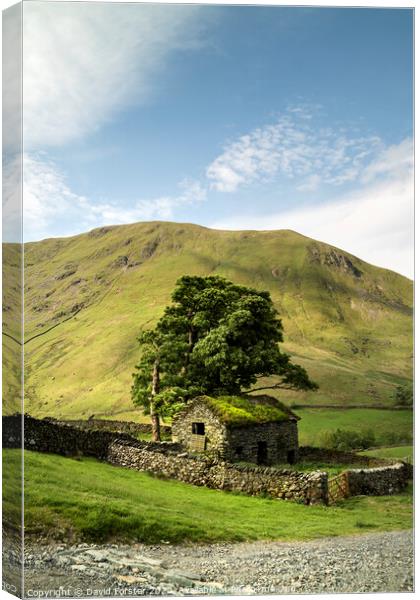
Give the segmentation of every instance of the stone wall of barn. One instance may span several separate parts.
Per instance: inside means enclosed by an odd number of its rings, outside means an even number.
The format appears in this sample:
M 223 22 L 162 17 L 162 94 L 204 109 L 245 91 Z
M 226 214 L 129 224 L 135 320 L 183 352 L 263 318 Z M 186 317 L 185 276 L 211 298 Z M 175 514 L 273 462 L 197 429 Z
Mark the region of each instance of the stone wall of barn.
M 172 437 L 173 441 L 181 444 L 188 450 L 192 452 L 200 452 L 204 451 L 208 454 L 222 458 L 225 458 L 227 454 L 227 431 L 225 426 L 218 420 L 210 409 L 204 403 L 197 403 L 186 410 L 182 410 L 173 420 L 172 425 Z M 193 423 L 203 423 L 205 428 L 204 433 L 204 438 L 202 441 L 199 435 L 193 433 Z M 200 442 L 204 442 L 204 447 L 200 448 Z
M 268 465 L 287 463 L 295 463 L 298 459 L 298 435 L 297 422 L 289 419 L 280 422 L 238 426 L 224 425 L 204 403 L 198 403 L 185 409 L 172 421 L 172 440 L 182 444 L 188 451 L 203 452 L 233 462 L 237 461 Z M 194 433 L 194 423 L 204 423 L 204 438 Z M 199 445 L 204 442 L 204 447 Z
M 243 427 L 227 428 L 227 443 L 225 456 L 227 460 L 234 461 L 240 461 L 271 465 L 288 463 L 292 464 L 298 460 L 298 438 L 297 421 L 286 420 L 282 422 L 259 424 Z

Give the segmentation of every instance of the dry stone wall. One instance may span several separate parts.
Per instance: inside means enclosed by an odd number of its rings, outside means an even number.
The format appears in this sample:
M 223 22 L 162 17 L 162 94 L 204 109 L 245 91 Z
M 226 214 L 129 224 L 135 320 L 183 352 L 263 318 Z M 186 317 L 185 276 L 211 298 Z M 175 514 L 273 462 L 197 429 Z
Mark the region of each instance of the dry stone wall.
M 304 473 L 291 470 L 285 470 L 268 467 L 248 466 L 238 465 L 221 461 L 215 461 L 204 456 L 194 456 L 184 452 L 177 453 L 170 449 L 164 453 L 157 454 L 149 451 L 142 443 L 133 444 L 122 440 L 116 440 L 109 448 L 108 461 L 115 465 L 122 466 L 142 471 L 148 471 L 196 485 L 212 488 L 245 493 L 249 495 L 267 495 L 272 497 L 293 500 L 306 504 L 327 503 L 327 474 L 321 471 Z
M 392 465 L 372 468 L 368 469 L 350 469 L 347 474 L 348 478 L 349 492 L 350 496 L 359 495 L 388 495 L 397 493 L 403 490 L 407 485 L 407 481 L 412 475 L 412 470 L 411 466 L 404 463 L 397 463 Z
M 78 454 L 92 456 L 115 465 L 148 472 L 193 484 L 231 491 L 241 492 L 251 495 L 265 495 L 297 501 L 307 504 L 327 502 L 327 474 L 322 472 L 303 473 L 266 467 L 237 465 L 215 460 L 210 457 L 188 454 L 179 443 L 155 443 L 138 441 L 126 434 L 119 435 L 108 431 L 83 430 L 46 419 L 40 420 L 25 415 L 24 444 L 26 449 L 42 452 L 49 452 L 69 456 L 73 456 Z M 21 416 L 3 417 L 3 447 L 14 448 L 21 446 Z
M 301 472 L 270 467 L 252 466 L 228 463 L 203 455 L 190 454 L 178 443 L 158 443 L 137 441 L 128 434 L 119 434 L 111 431 L 85 430 L 46 419 L 40 420 L 25 415 L 24 422 L 24 445 L 26 449 L 69 456 L 82 455 L 93 456 L 114 465 L 152 473 L 165 477 L 176 479 L 195 485 L 253 495 L 263 495 L 300 502 L 305 504 L 328 503 L 328 474 L 321 471 Z M 412 474 L 412 467 L 403 462 L 371 469 L 352 469 L 348 471 L 350 495 L 363 494 L 378 495 L 394 493 L 404 488 Z M 22 415 L 3 416 L 3 448 L 20 448 L 22 444 Z
M 301 462 L 306 462 L 330 464 L 342 464 L 349 465 L 354 464 L 366 466 L 365 468 L 388 465 L 398 461 L 391 459 L 384 459 L 357 454 L 353 452 L 348 452 L 331 449 L 306 446 L 299 448 L 299 457 Z
M 106 459 L 109 445 L 115 440 L 117 434 L 106 431 L 83 431 L 77 428 L 62 424 L 46 419 L 38 420 L 25 414 L 24 423 L 24 445 L 25 449 L 73 456 L 78 454 L 82 455 L 93 456 L 102 460 Z M 21 447 L 21 416 L 3 416 L 3 448 Z M 133 439 L 123 434 L 119 435 L 124 438 Z
M 124 421 L 101 419 L 94 419 L 77 420 L 62 420 L 48 419 L 59 424 L 69 425 L 75 427 L 86 430 L 95 430 L 93 429 L 125 433 L 132 435 L 143 434 L 148 434 L 152 432 L 152 428 L 151 424 L 145 423 L 138 423 L 130 421 Z M 171 433 L 171 426 L 161 424 L 161 433 L 168 435 Z

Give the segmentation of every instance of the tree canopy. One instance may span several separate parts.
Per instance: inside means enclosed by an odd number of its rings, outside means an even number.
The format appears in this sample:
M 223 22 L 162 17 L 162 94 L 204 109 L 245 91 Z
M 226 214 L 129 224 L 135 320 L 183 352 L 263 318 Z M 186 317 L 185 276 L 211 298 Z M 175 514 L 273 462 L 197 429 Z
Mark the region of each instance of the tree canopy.
M 283 326 L 268 292 L 238 285 L 218 276 L 183 276 L 177 281 L 172 297 L 172 304 L 167 306 L 155 329 L 143 332 L 139 338 L 141 357 L 133 377 L 132 395 L 134 402 L 151 410 L 152 422 L 160 415 L 164 415 L 176 411 L 185 400 L 200 394 L 217 396 L 223 394 L 240 394 L 254 386 L 260 378 L 274 375 L 278 377 L 275 384 L 257 389 L 279 388 L 313 390 L 318 386 L 311 381 L 303 368 L 292 363 L 288 355 L 280 351 L 279 345 L 283 340 Z M 158 426 L 155 421 L 154 437 Z

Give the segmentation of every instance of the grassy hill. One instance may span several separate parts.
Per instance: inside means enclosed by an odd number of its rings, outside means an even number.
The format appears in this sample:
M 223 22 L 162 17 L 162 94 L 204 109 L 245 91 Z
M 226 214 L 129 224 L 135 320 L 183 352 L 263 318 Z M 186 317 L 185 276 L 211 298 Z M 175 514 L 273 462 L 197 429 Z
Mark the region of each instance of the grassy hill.
M 3 412 L 8 413 L 16 412 L 21 406 L 21 394 L 20 390 L 21 374 L 21 363 L 22 357 L 21 346 L 17 341 L 21 342 L 22 328 L 22 303 L 21 296 L 22 288 L 21 277 L 22 257 L 23 253 L 21 247 L 17 244 L 10 243 L 2 245 L 2 315 L 3 319 L 2 358 L 2 396 Z
M 25 288 L 26 410 L 36 416 L 78 417 L 119 415 L 121 419 L 135 417 L 130 398 L 131 377 L 138 353 L 136 337 L 142 327 L 152 327 L 168 302 L 176 280 L 183 274 L 220 274 L 238 283 L 270 291 L 283 322 L 285 333 L 284 347 L 321 387 L 317 393 L 278 393 L 287 403 L 364 404 L 390 403 L 395 386 L 408 381 L 412 374 L 412 282 L 396 273 L 370 265 L 343 251 L 291 231 L 217 231 L 194 225 L 162 222 L 151 222 L 101 228 L 71 238 L 51 239 L 25 245 Z

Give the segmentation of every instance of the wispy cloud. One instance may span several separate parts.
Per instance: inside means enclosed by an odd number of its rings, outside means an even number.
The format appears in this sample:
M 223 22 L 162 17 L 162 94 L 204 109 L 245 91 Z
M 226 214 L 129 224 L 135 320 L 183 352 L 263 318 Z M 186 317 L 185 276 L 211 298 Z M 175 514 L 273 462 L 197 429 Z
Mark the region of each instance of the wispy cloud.
M 127 4 L 123 7 L 116 3 L 24 2 L 24 124 L 25 146 L 27 150 L 66 143 L 95 130 L 108 121 L 121 107 L 146 102 L 155 89 L 158 74 L 174 52 L 199 47 L 203 38 L 197 7 L 137 4 Z
M 394 178 L 399 177 L 403 177 L 412 171 L 413 167 L 413 156 L 414 158 L 413 139 L 407 138 L 399 144 L 393 145 L 383 149 L 376 158 L 364 170 L 362 174 L 362 182 L 367 183 L 381 176 Z
M 187 179 L 180 182 L 178 186 L 179 190 L 176 194 L 147 199 L 139 199 L 130 206 L 117 202 L 94 201 L 71 190 L 65 176 L 45 154 L 31 155 L 25 154 L 23 158 L 23 199 L 25 219 L 24 228 L 25 241 L 41 239 L 46 237 L 71 235 L 85 231 L 91 228 L 103 225 L 128 223 L 142 220 L 174 218 L 175 211 L 181 207 L 189 206 L 205 201 L 207 194 L 199 182 Z M 5 167 L 6 190 L 13 194 L 19 177 L 20 164 L 17 159 Z M 19 214 L 12 216 L 11 211 L 7 228 L 11 230 L 19 224 Z M 12 196 L 11 201 L 14 207 L 16 198 Z
M 70 235 L 104 223 L 121 223 L 150 218 L 172 218 L 176 207 L 201 200 L 205 192 L 194 182 L 181 182 L 174 195 L 141 200 L 128 207 L 123 203 L 96 201 L 73 191 L 65 176 L 42 150 L 48 147 L 61 146 L 92 133 L 108 122 L 123 108 L 148 102 L 162 84 L 160 75 L 175 53 L 195 50 L 204 44 L 203 25 L 196 6 L 125 5 L 124 10 L 116 3 L 30 2 L 24 4 L 24 34 L 23 57 L 24 85 L 24 176 L 23 193 L 25 213 L 25 239 L 38 239 L 49 236 Z M 4 118 L 8 125 L 4 140 L 3 193 L 4 239 L 10 241 L 19 240 L 21 227 L 20 186 L 22 160 L 15 142 L 20 139 L 20 112 L 17 103 L 20 82 L 18 64 L 13 61 L 19 57 L 20 9 L 7 12 L 7 40 L 11 48 L 16 47 L 16 52 L 7 53 L 4 66 L 7 88 L 3 100 Z
M 271 124 L 257 128 L 233 141 L 226 146 L 222 154 L 213 161 L 206 170 L 211 188 L 220 192 L 235 192 L 241 187 L 273 179 L 281 176 L 289 180 L 300 180 L 296 187 L 297 191 L 313 191 L 323 184 L 336 186 L 355 180 L 372 157 L 381 147 L 381 140 L 376 136 L 361 136 L 344 129 L 324 127 L 318 122 L 316 116 L 303 107 L 290 107 L 287 112 Z
M 89 217 L 89 202 L 84 196 L 74 193 L 68 186 L 65 177 L 45 155 L 32 155 L 24 154 L 23 159 L 23 193 L 24 219 L 24 236 L 26 241 L 51 236 L 51 231 L 57 228 L 61 235 L 68 235 L 76 232 L 73 228 L 85 224 Z
M 374 264 L 395 270 L 409 277 L 413 277 L 414 259 L 413 247 L 414 223 L 413 143 L 409 138 L 398 144 L 384 149 L 377 158 L 366 167 L 361 174 L 361 185 L 352 192 L 337 197 L 333 201 L 274 214 L 246 216 L 238 215 L 234 218 L 213 223 L 213 227 L 224 229 L 290 229 L 342 248 Z
M 198 204 L 206 200 L 207 195 L 206 191 L 199 182 L 192 180 L 186 179 L 178 183 L 179 193 L 171 196 L 170 195 L 147 199 L 142 199 L 135 202 L 132 208 L 125 208 L 117 203 L 109 203 L 89 204 L 89 219 L 97 226 L 100 224 L 123 224 L 142 220 L 161 219 L 165 220 L 174 218 L 174 214 L 177 209 Z

